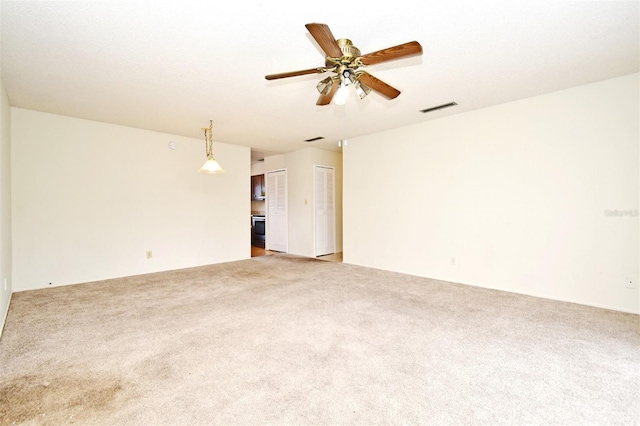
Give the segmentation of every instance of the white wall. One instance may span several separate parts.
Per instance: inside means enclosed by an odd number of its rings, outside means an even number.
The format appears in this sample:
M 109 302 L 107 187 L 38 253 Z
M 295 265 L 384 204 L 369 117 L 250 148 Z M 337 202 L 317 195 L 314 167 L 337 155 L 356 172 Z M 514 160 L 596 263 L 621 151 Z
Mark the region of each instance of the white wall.
M 274 156 L 265 157 L 264 162 L 264 172 L 265 174 L 270 171 L 285 169 L 286 165 L 286 160 L 284 154 L 272 155 Z
M 0 334 L 2 331 L 8 310 L 12 292 L 12 257 L 11 224 L 11 113 L 8 97 L 5 91 L 0 76 Z
M 202 140 L 113 125 L 12 107 L 13 273 L 14 291 L 85 282 L 250 258 L 250 148 L 214 142 L 214 154 L 227 173 L 219 176 L 197 173 L 205 159 Z M 177 149 L 169 150 L 168 141 L 175 141 Z M 147 250 L 153 251 L 153 258 L 146 259 Z
M 251 176 L 260 175 L 260 174 L 264 174 L 264 168 L 265 170 L 264 163 L 265 162 L 256 162 L 258 163 L 251 164 Z
M 314 165 L 335 166 L 336 200 L 336 252 L 342 252 L 342 154 L 338 152 L 328 151 L 315 148 L 308 148 L 265 158 L 265 172 L 283 169 L 287 169 L 288 203 L 288 253 L 311 257 L 315 256 L 314 209 Z
M 639 312 L 639 291 L 625 288 L 624 277 L 638 274 L 639 142 L 639 74 L 635 74 L 363 137 L 350 139 L 344 150 L 344 262 L 451 281 L 632 312 Z M 633 216 L 610 216 L 605 212 L 617 210 Z
M 311 257 L 314 257 L 315 251 L 313 245 L 314 238 L 313 217 L 313 162 L 310 148 L 285 154 L 287 169 L 287 186 L 288 192 L 287 196 L 288 220 L 288 253 Z

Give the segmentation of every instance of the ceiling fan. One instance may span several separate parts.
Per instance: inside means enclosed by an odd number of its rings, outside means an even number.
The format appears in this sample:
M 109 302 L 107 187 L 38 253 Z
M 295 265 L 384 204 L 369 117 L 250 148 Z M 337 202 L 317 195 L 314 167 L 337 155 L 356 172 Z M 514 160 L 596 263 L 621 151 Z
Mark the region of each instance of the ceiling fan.
M 326 55 L 324 67 L 320 67 L 297 71 L 266 75 L 266 80 L 272 80 L 310 74 L 319 74 L 331 71 L 337 74 L 324 79 L 317 84 L 317 90 L 321 92 L 316 105 L 329 105 L 335 96 L 335 103 L 344 103 L 345 87 L 353 85 L 361 100 L 373 90 L 388 99 L 394 99 L 399 95 L 400 91 L 359 68 L 388 61 L 422 54 L 422 47 L 417 41 L 413 41 L 362 55 L 359 49 L 352 44 L 351 40 L 342 38 L 336 40 L 327 24 L 310 23 L 305 26 Z

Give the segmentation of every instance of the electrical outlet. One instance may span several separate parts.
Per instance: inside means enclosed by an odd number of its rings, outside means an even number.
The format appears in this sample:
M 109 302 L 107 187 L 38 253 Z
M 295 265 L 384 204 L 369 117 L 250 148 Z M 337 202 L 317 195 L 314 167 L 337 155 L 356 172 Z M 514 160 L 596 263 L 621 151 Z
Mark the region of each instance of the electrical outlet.
M 634 276 L 630 275 L 625 277 L 625 287 L 631 289 L 636 289 L 637 287 L 637 283 L 638 279 L 637 276 Z
M 146 257 L 147 259 L 151 259 L 153 257 L 153 253 L 150 249 L 149 251 L 146 251 Z
M 456 264 L 456 259 L 453 257 L 451 257 L 450 260 L 450 264 L 453 266 L 457 265 Z

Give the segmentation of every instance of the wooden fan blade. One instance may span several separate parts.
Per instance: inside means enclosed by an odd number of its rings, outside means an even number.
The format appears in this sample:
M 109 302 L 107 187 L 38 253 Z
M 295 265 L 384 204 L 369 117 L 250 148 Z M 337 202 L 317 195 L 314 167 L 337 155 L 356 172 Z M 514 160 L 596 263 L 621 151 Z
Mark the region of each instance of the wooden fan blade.
M 310 69 L 283 73 L 267 75 L 265 77 L 267 80 L 271 80 L 296 76 L 312 74 L 317 74 L 322 73 L 327 71 L 327 69 L 322 67 L 317 67 L 319 68 L 314 68 Z
M 321 94 L 316 104 L 317 105 L 321 106 L 330 104 L 333 97 L 337 90 L 339 86 L 339 81 L 338 79 L 334 79 L 331 86 L 329 90 L 326 91 L 326 93 Z
M 361 83 L 375 91 L 379 93 L 388 99 L 393 99 L 397 97 L 401 92 L 384 82 L 371 75 L 361 70 L 358 74 L 358 79 Z
M 422 54 L 422 46 L 416 41 L 406 43 L 367 54 L 361 57 L 361 61 L 363 65 L 371 65 L 383 62 Z
M 328 57 L 339 58 L 343 56 L 343 54 L 336 40 L 328 26 L 326 24 L 312 23 L 304 25 Z

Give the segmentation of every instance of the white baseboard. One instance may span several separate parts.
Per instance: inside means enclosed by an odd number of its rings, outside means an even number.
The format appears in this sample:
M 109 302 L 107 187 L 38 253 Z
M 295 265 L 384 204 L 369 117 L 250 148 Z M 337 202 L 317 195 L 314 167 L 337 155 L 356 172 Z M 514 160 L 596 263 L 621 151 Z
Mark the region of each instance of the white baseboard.
M 532 292 L 523 292 L 473 283 L 461 282 L 457 282 L 446 279 L 434 277 L 428 277 L 395 270 L 372 267 L 364 264 L 354 263 L 348 262 L 343 259 L 343 263 L 364 267 L 389 271 L 432 279 L 444 282 L 449 282 L 454 284 L 458 284 L 500 291 L 528 296 L 544 299 L 576 304 L 580 305 L 632 314 L 640 315 L 640 307 L 636 310 L 628 309 L 617 306 L 612 306 L 601 304 L 590 303 L 585 301 L 558 297 Z
M 593 307 L 595 308 L 604 309 L 626 313 L 635 314 L 640 314 L 640 311 L 636 311 L 615 306 L 604 305 L 600 304 L 595 304 L 577 300 L 557 297 L 542 294 L 534 293 L 522 292 L 500 288 L 492 287 L 483 285 L 463 283 L 458 283 L 460 284 L 489 289 L 501 291 L 544 299 L 576 304 L 580 305 Z

